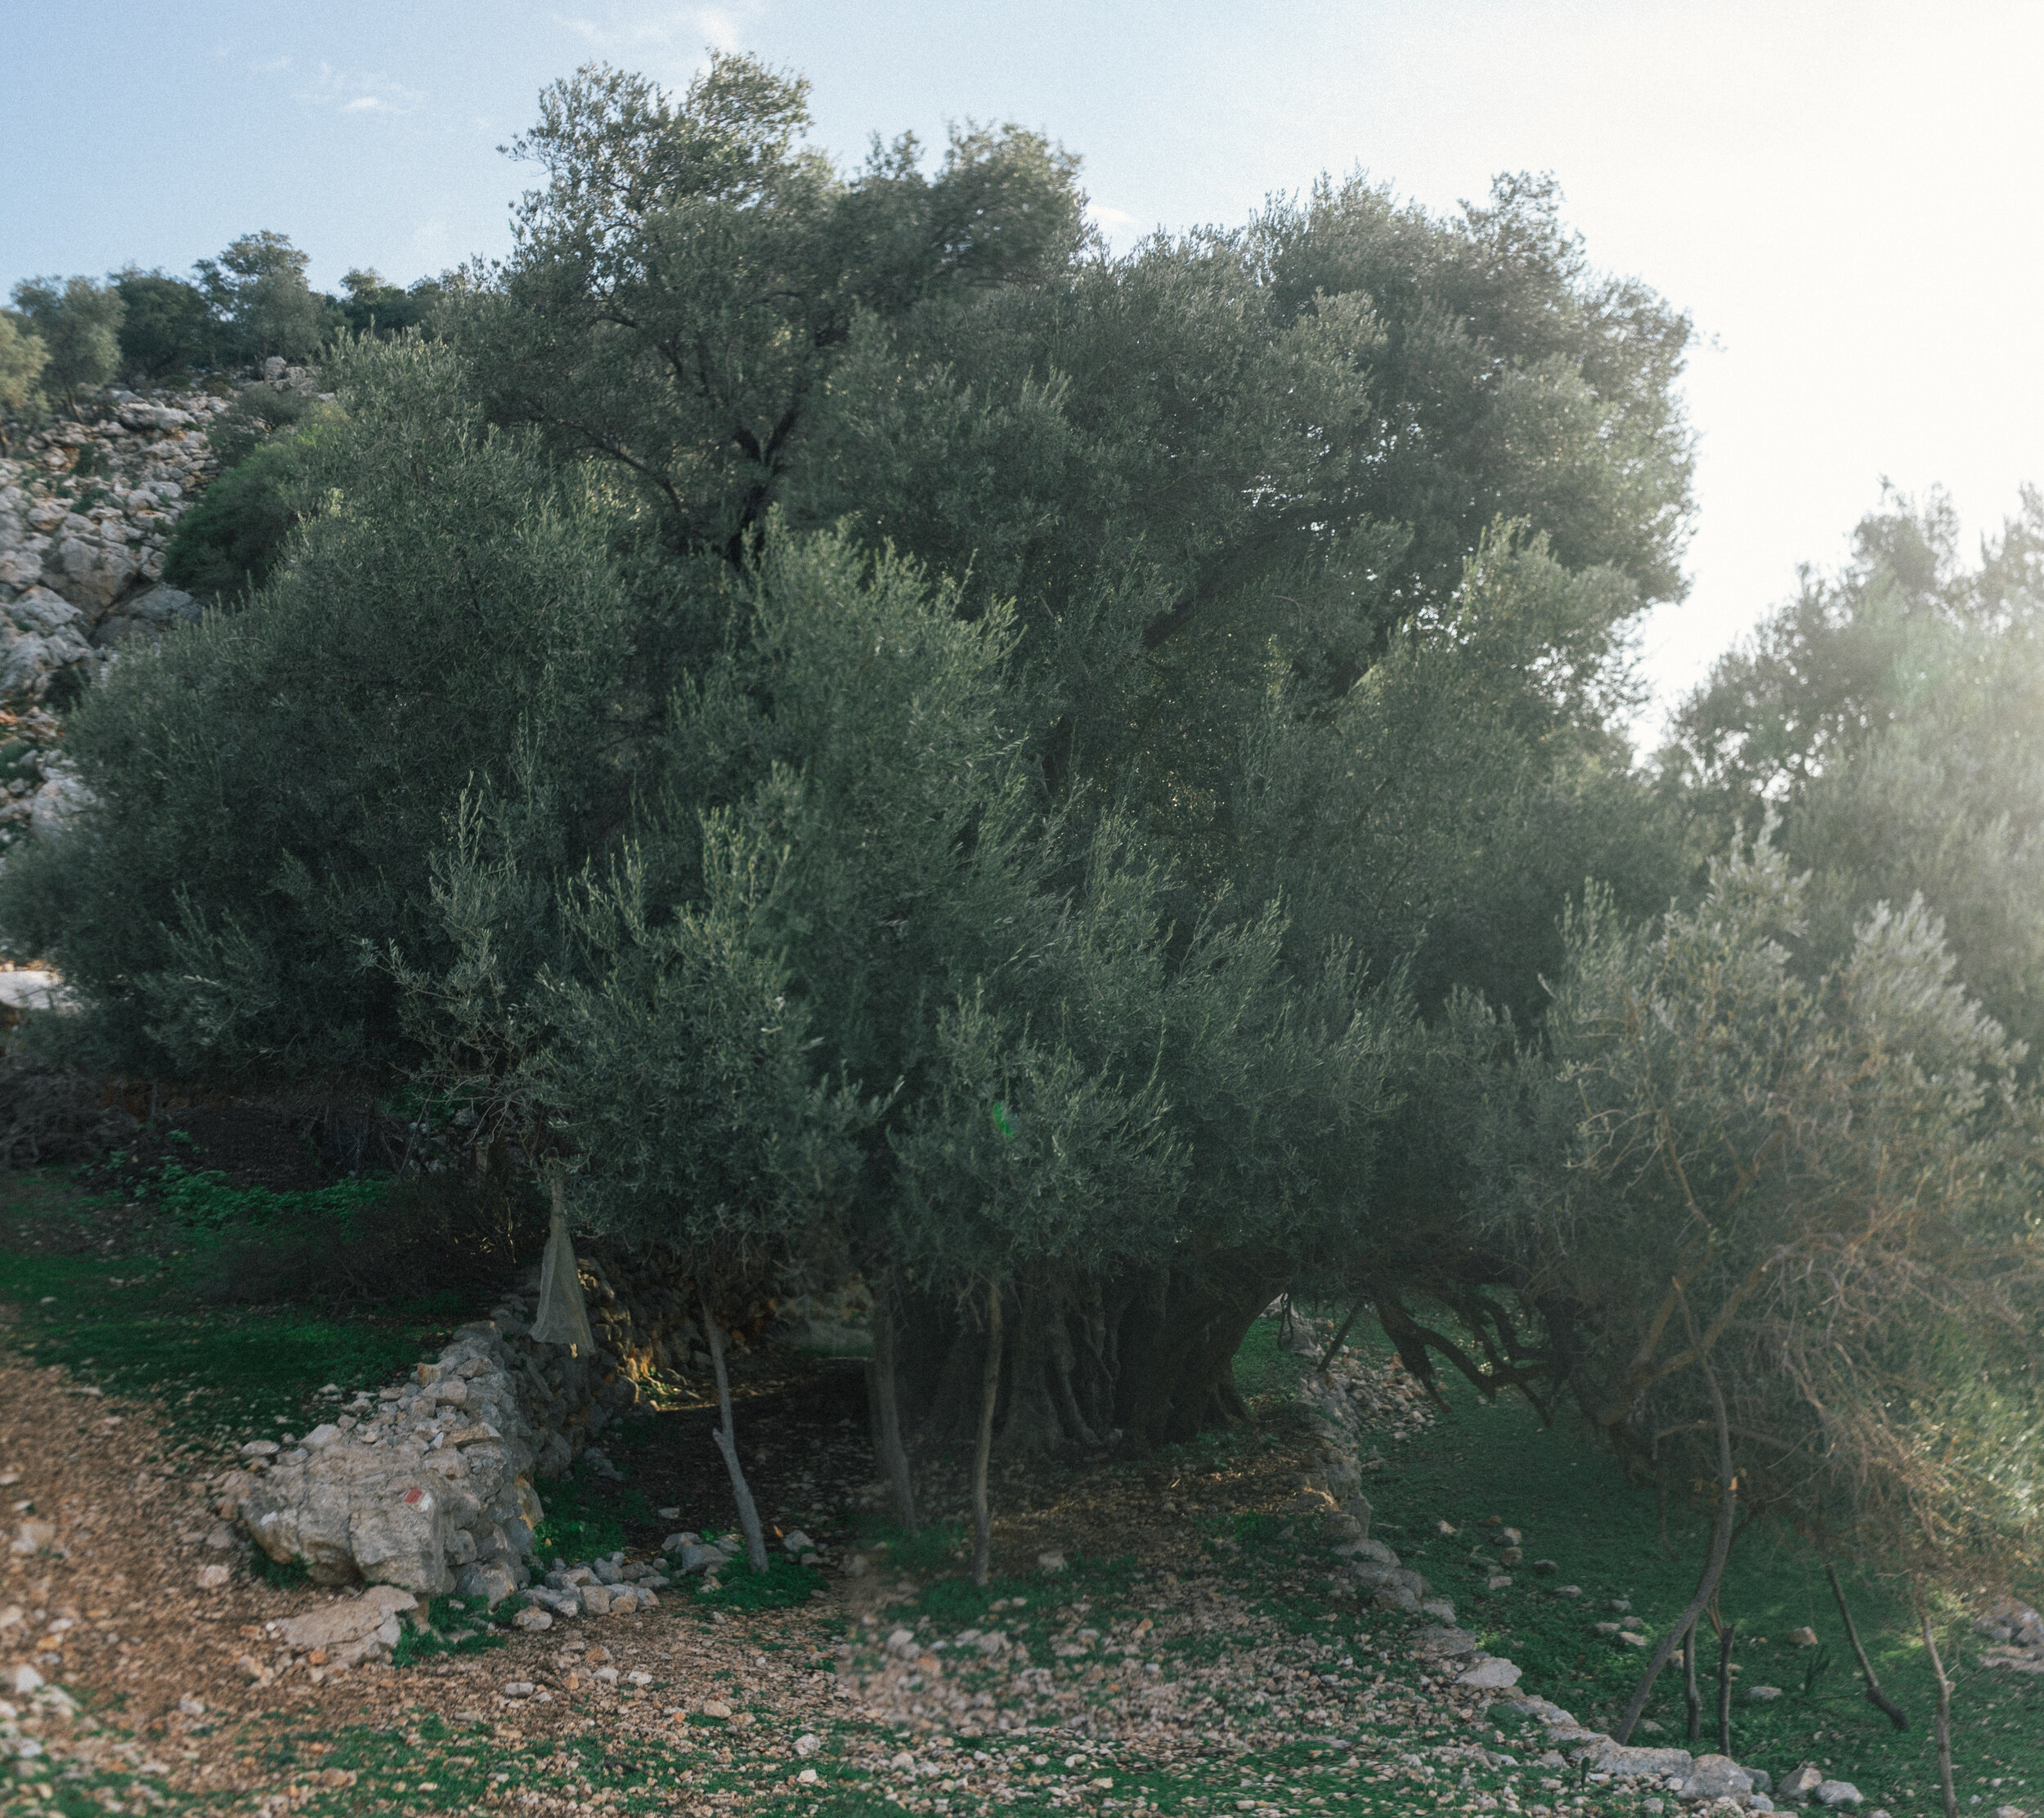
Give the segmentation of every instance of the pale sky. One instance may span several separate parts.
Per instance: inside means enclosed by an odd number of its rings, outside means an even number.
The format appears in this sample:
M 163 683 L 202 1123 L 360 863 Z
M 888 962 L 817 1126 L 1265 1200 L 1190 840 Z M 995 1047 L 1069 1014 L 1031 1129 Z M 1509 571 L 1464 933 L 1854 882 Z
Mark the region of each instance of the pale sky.
M 1080 151 L 1099 220 L 1121 244 L 1148 227 L 1238 222 L 1266 196 L 1358 165 L 1436 211 L 1482 195 L 1497 170 L 1552 170 L 1597 264 L 1642 278 L 1693 315 L 1701 335 L 1686 389 L 1701 442 L 1690 598 L 1646 625 L 1643 656 L 1664 701 L 1699 680 L 1712 656 L 1793 587 L 1797 562 L 1833 563 L 1885 478 L 1908 491 L 1943 484 L 1976 531 L 2014 508 L 2019 483 L 2044 478 L 2044 365 L 2036 184 L 2044 167 L 2044 7 L 2032 3 L 1705 0 L 1275 0 L 1262 6 L 1195 1 L 747 0 L 709 8 L 638 0 L 361 0 L 321 10 L 240 0 L 55 6 L 7 0 L 8 137 L 17 153 L 0 194 L 0 286 L 32 273 L 104 272 L 129 261 L 180 271 L 246 231 L 273 228 L 308 249 L 321 289 L 359 263 L 401 281 L 506 244 L 507 205 L 524 178 L 495 149 L 530 121 L 540 85 L 595 57 L 683 84 L 710 44 L 747 50 L 812 78 L 818 140 L 848 163 L 905 128 L 940 146 L 948 119 L 1017 120 Z

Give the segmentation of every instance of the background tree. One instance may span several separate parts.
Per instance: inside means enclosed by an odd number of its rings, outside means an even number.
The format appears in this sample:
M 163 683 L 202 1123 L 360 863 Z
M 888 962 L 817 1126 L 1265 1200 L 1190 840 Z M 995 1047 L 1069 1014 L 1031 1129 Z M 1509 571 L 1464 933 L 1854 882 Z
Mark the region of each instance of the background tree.
M 96 797 L 77 839 L 56 842 L 0 878 L 0 915 L 11 938 L 52 954 L 92 1004 L 60 1033 L 99 1064 L 221 1079 L 385 1076 L 406 1057 L 392 982 L 361 962 L 362 942 L 435 954 L 430 864 L 464 788 L 509 784 L 521 740 L 558 741 L 563 823 L 584 852 L 605 845 L 611 758 L 586 736 L 623 655 L 623 605 L 594 502 L 537 462 L 530 444 L 482 425 L 450 354 L 410 343 L 369 343 L 337 354 L 331 374 L 346 401 L 346 422 L 309 445 L 301 503 L 314 501 L 284 562 L 243 612 L 218 616 L 121 665 L 74 713 L 65 741 Z
M 2033 490 L 1971 566 L 1961 561 L 1955 513 L 1940 495 L 1920 508 L 1900 499 L 1861 522 L 1850 562 L 1836 576 L 1806 573 L 1799 594 L 1720 664 L 1677 718 L 1678 742 L 1661 756 L 1664 784 L 1705 842 L 1723 842 L 1773 812 L 1784 849 L 1813 873 L 1807 899 L 1811 939 L 1827 955 L 1841 954 L 1875 902 L 1922 898 L 1940 917 L 1961 976 L 2010 1032 L 2034 1052 L 2044 1031 L 2044 828 L 2038 725 L 2044 724 L 2044 500 Z
M 121 370 L 132 378 L 156 380 L 206 364 L 213 350 L 217 331 L 204 293 L 196 285 L 168 276 L 159 270 L 144 271 L 131 265 L 116 275 L 113 281 L 125 308 L 119 334 Z
M 389 284 L 373 268 L 353 268 L 343 275 L 340 314 L 350 332 L 388 337 L 428 324 L 445 293 L 443 280 L 421 277 L 407 288 Z
M 119 334 L 125 308 L 118 289 L 78 275 L 67 280 L 43 279 L 19 280 L 11 291 L 14 304 L 47 351 L 42 382 L 61 392 L 74 406 L 78 392 L 106 383 L 119 368 Z
M 42 395 L 40 381 L 49 356 L 47 347 L 24 316 L 10 311 L 0 311 L 0 406 L 14 412 L 25 412 L 39 403 Z
M 332 329 L 325 302 L 312 292 L 305 275 L 310 257 L 294 245 L 287 235 L 262 230 L 236 239 L 215 258 L 199 260 L 195 268 L 208 304 L 222 325 L 227 356 L 236 362 L 256 361 L 273 356 L 301 362 L 315 354 Z

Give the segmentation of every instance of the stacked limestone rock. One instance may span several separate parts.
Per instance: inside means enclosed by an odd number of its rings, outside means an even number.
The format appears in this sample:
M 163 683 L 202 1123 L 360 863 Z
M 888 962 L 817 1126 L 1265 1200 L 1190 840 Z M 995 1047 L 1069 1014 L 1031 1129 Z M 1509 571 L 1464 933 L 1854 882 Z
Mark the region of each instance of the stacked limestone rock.
M 541 1507 L 532 1479 L 560 1475 L 612 1416 L 636 1401 L 636 1385 L 611 1354 L 574 1358 L 565 1347 L 531 1340 L 528 1302 L 513 1297 L 489 1319 L 462 1328 L 435 1361 L 419 1365 L 413 1381 L 356 1399 L 286 1454 L 267 1440 L 244 1447 L 250 1466 L 222 1480 L 222 1514 L 238 1519 L 273 1561 L 303 1563 L 314 1583 L 338 1585 L 365 1579 L 431 1596 L 451 1592 L 498 1602 L 524 1583 Z
M 1993 1643 L 1983 1651 L 1981 1664 L 1989 1668 L 2030 1674 L 2044 1673 L 2044 1619 L 2035 1609 L 2013 1600 L 2004 1600 L 1974 1623 L 1975 1632 Z
M 577 1269 L 598 1350 L 578 1359 L 563 1345 L 535 1342 L 530 1331 L 537 1277 L 483 1321 L 461 1328 L 436 1360 L 419 1364 L 413 1381 L 356 1398 L 289 1452 L 265 1440 L 243 1447 L 246 1465 L 219 1483 L 219 1513 L 241 1523 L 274 1561 L 303 1563 L 316 1583 L 385 1583 L 428 1596 L 451 1592 L 498 1602 L 528 1581 L 534 1528 L 543 1517 L 533 1481 L 561 1477 L 584 1453 L 599 1474 L 610 1467 L 589 1442 L 638 1397 L 638 1381 L 656 1372 L 708 1366 L 701 1331 L 693 1317 L 694 1285 L 675 1256 L 652 1252 L 581 1254 Z M 601 1561 L 579 1568 L 591 1583 L 603 1583 Z M 728 1335 L 742 1349 L 743 1329 Z
M 140 395 L 116 389 L 83 407 L 83 418 L 6 438 L 11 458 L 0 459 L 0 697 L 8 706 L 0 723 L 0 849 L 25 833 L 47 835 L 61 830 L 84 798 L 82 786 L 62 757 L 58 720 L 39 705 L 64 675 L 89 680 L 136 638 L 154 638 L 200 616 L 191 596 L 159 583 L 170 529 L 214 470 L 205 430 L 227 400 L 185 392 Z
M 1396 1360 L 1374 1365 L 1344 1350 L 1323 1372 L 1316 1367 L 1300 1384 L 1296 1396 L 1319 1442 L 1320 1473 L 1328 1489 L 1339 1498 L 1359 1493 L 1365 1469 L 1383 1462 L 1374 1452 L 1374 1441 L 1386 1437 L 1397 1444 L 1432 1423 L 1435 1412 L 1424 1390 Z M 1283 1341 L 1286 1349 L 1318 1364 L 1332 1333 L 1325 1324 L 1293 1313 L 1288 1320 Z M 1365 1434 L 1370 1436 L 1372 1451 L 1366 1456 L 1362 1447 Z
M 197 615 L 185 596 L 154 600 L 171 528 L 214 471 L 206 428 L 227 406 L 226 398 L 182 392 L 141 396 L 116 389 L 83 409 L 83 420 L 65 421 L 16 440 L 20 456 L 0 461 L 0 606 L 7 611 L 6 650 L 0 656 L 0 693 L 41 695 L 63 668 L 93 663 L 96 653 Z
M 1580 1771 L 1586 1782 L 1648 1796 L 1647 1810 L 1656 1810 L 1663 1793 L 1686 1803 L 1723 1801 L 1752 1811 L 1773 1811 L 1769 1775 L 1719 1755 L 1692 1756 L 1687 1749 L 1625 1747 L 1544 1699 L 1519 1694 L 1520 1666 L 1483 1650 L 1476 1634 L 1458 1628 L 1455 1606 L 1389 1547 L 1368 1535 L 1372 1507 L 1360 1493 L 1361 1444 L 1385 1426 L 1411 1431 L 1421 1412 L 1396 1387 L 1403 1373 L 1342 1359 L 1327 1375 L 1310 1372 L 1295 1392 L 1320 1440 L 1319 1467 L 1281 1512 L 1316 1522 L 1319 1537 L 1345 1574 L 1379 1607 L 1432 1619 L 1412 1639 L 1415 1655 L 1451 1695 L 1538 1722 L 1548 1745 L 1540 1764 Z M 1849 1783 L 1822 1779 L 1804 1770 L 1795 1779 L 1789 1796 L 1829 1806 L 1856 1807 L 1862 1797 Z M 1327 1337 L 1310 1321 L 1294 1317 L 1286 1341 L 1290 1350 L 1318 1359 Z M 1509 1546 L 1496 1557 L 1473 1555 L 1486 1565 L 1518 1562 L 1519 1534 L 1504 1528 Z M 1616 1637 L 1631 1640 L 1641 1624 L 1600 1623 Z M 1492 1588 L 1510 1584 L 1510 1578 L 1491 1578 Z M 1577 1588 L 1569 1585 L 1555 1594 L 1573 1596 Z
M 684 1255 L 656 1246 L 630 1247 L 597 1243 L 578 1252 L 578 1265 L 592 1332 L 600 1346 L 620 1360 L 624 1371 L 639 1381 L 707 1371 L 710 1366 L 707 1343 L 697 1318 L 697 1283 Z M 726 1341 L 733 1352 L 742 1352 L 769 1332 L 776 1342 L 835 1350 L 856 1350 L 870 1342 L 871 1294 L 856 1275 L 827 1292 L 803 1292 L 758 1297 L 737 1311 L 725 1306 Z
M 606 1252 L 599 1248 L 583 1251 L 577 1258 L 592 1332 L 603 1348 L 620 1359 L 626 1372 L 642 1381 L 660 1374 L 680 1375 L 693 1368 L 708 1368 L 707 1344 L 696 1320 L 694 1280 L 672 1253 L 657 1250 Z

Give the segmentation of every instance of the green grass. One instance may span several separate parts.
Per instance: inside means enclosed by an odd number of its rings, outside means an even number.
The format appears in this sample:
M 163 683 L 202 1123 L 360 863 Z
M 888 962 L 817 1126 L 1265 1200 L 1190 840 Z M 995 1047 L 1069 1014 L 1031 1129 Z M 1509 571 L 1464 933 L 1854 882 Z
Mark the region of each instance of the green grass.
M 1248 1400 L 1289 1395 L 1311 1366 L 1309 1360 L 1283 1347 L 1281 1320 L 1261 1318 L 1253 1322 L 1235 1358 L 1235 1375 L 1239 1392 Z
M 849 1520 L 856 1543 L 863 1549 L 885 1549 L 888 1569 L 914 1579 L 932 1578 L 954 1569 L 958 1561 L 969 1557 L 970 1546 L 963 1521 L 935 1522 L 924 1525 L 911 1534 L 870 1511 L 854 1511 Z
M 0 1248 L 0 1300 L 19 1309 L 5 1342 L 34 1364 L 61 1365 L 82 1383 L 162 1402 L 173 1436 L 204 1442 L 306 1430 L 322 1413 L 319 1391 L 330 1382 L 345 1390 L 388 1381 L 430 1353 L 466 1313 L 457 1296 L 443 1293 L 343 1319 L 298 1306 L 229 1310 L 206 1304 L 194 1292 L 210 1246 L 242 1226 L 208 1224 L 182 1242 L 137 1249 L 86 1248 L 101 1204 L 65 1181 L 45 1176 L 0 1175 L 9 1213 L 48 1233 L 50 1247 L 29 1252 Z M 362 1203 L 361 1183 L 346 1183 L 348 1204 Z M 195 1202 L 203 1210 L 215 1188 L 201 1183 Z
M 1611 1601 L 1623 1598 L 1656 1640 L 1693 1594 L 1706 1539 L 1704 1516 L 1686 1507 L 1670 1507 L 1664 1552 L 1654 1494 L 1629 1484 L 1578 1418 L 1565 1416 L 1548 1429 L 1517 1399 L 1488 1407 L 1464 1386 L 1446 1387 L 1449 1412 L 1419 1438 L 1389 1448 L 1390 1466 L 1365 1484 L 1377 1512 L 1371 1529 L 1455 1601 L 1461 1623 L 1525 1669 L 1524 1688 L 1551 1698 L 1598 1727 L 1616 1720 L 1644 1667 L 1644 1655 L 1594 1632 L 1594 1621 L 1618 1619 Z M 1924 1807 L 1934 1786 L 1933 1678 L 1900 1587 L 1849 1561 L 1837 1561 L 1860 1630 L 1885 1690 L 1912 1715 L 1903 1734 L 1865 1702 L 1818 1554 L 1778 1525 L 1761 1524 L 1742 1537 L 1720 1588 L 1719 1610 L 1739 1625 L 1731 1741 L 1736 1759 L 1782 1775 L 1808 1760 L 1857 1784 L 1870 1802 L 1899 1812 Z M 1939 1646 L 1955 1676 L 1955 1770 L 1961 1804 L 1977 1792 L 1985 1808 L 2044 1788 L 2044 1695 L 2028 1677 L 1983 1671 L 1966 1615 L 1955 1608 L 1940 1619 Z M 1511 1588 L 1490 1594 L 1467 1556 L 1491 1515 L 1524 1532 L 1526 1560 L 1553 1559 L 1560 1570 L 1547 1580 L 1517 1569 Z M 1678 1667 L 1663 1672 L 1645 1714 L 1661 1731 L 1634 1734 L 1634 1742 L 1685 1745 L 1686 1717 Z M 1704 1736 L 1697 1750 L 1715 1749 L 1715 1644 L 1705 1625 Z M 1784 1638 L 1806 1624 L 1824 1638 L 1822 1662 Z M 1785 1695 L 1768 1704 L 1748 1702 L 1745 1687 L 1777 1686 Z M 1577 1584 L 1580 1599 L 1559 1597 L 1553 1587 Z M 1462 1531 L 1450 1538 L 1434 1530 L 1442 1519 Z
M 1448 1412 L 1426 1433 L 1383 1448 L 1389 1466 L 1367 1479 L 1374 1531 L 1455 1601 L 1462 1622 L 1525 1668 L 1524 1686 L 1607 1726 L 1630 1690 L 1643 1657 L 1593 1632 L 1618 1597 L 1655 1632 L 1687 1602 L 1704 1538 L 1700 1516 L 1671 1508 L 1664 1552 L 1654 1497 L 1629 1484 L 1579 1423 L 1544 1428 L 1522 1403 L 1490 1407 L 1451 1384 Z M 367 1384 L 406 1366 L 434 1342 L 429 1311 L 338 1322 L 289 1310 L 222 1314 L 181 1296 L 180 1257 L 0 1253 L 0 1296 L 23 1310 L 11 1343 L 111 1389 L 158 1393 L 194 1431 L 300 1426 L 321 1383 Z M 1775 1703 L 1734 1702 L 1733 1753 L 1778 1775 L 1811 1759 L 1903 1818 L 1932 1807 L 1929 1673 L 1912 1624 L 1889 1585 L 1862 1571 L 1846 1574 L 1857 1616 L 1888 1689 L 1916 1720 L 1901 1735 L 1862 1702 L 1818 1559 L 1792 1536 L 1761 1528 L 1746 1535 L 1727 1575 L 1721 1605 L 1741 1625 L 1741 1683 L 1780 1686 Z M 699 1737 L 693 1751 L 620 1738 L 508 1744 L 424 1717 L 411 1730 L 285 1731 L 280 1714 L 262 1749 L 279 1773 L 343 1767 L 358 1775 L 353 1788 L 310 1790 L 296 1808 L 319 1817 L 394 1807 L 450 1812 L 540 1792 L 637 1814 L 728 1792 L 751 1803 L 786 1783 L 794 1765 L 769 1727 Z M 1016 1811 L 1048 1811 L 1141 1797 L 1172 1818 L 1231 1818 L 1238 1798 L 1286 1804 L 1345 1793 L 1327 1811 L 1387 1815 L 1432 1808 L 1446 1782 L 1424 1783 L 1400 1758 L 1420 1736 L 1381 1713 L 1350 1726 L 1351 1749 L 1307 1736 L 1168 1771 L 1065 1737 L 985 1738 L 972 1748 L 1045 1756 Z M 1070 1556 L 1065 1574 L 969 1583 L 956 1524 L 904 1536 L 867 1522 L 861 1542 L 887 1541 L 888 1569 L 922 1586 L 899 1619 L 939 1634 L 994 1619 L 1036 1648 L 1081 1621 L 1106 1630 L 1172 1595 L 1133 1558 Z M 1296 1637 L 1342 1641 L 1400 1681 L 1417 1673 L 1402 1641 L 1408 1621 L 1325 1594 L 1325 1561 L 1282 1519 L 1246 1512 L 1202 1521 L 1228 1585 Z M 1953 1611 L 1942 1632 L 1959 1685 L 1955 1716 L 1960 1798 L 1984 1810 L 2044 1789 L 2044 1701 L 2033 1681 L 1984 1672 L 1962 1616 Z M 634 1484 L 580 1476 L 545 1486 L 547 1556 L 585 1559 L 615 1550 L 652 1512 Z M 1279 1347 L 1276 1322 L 1261 1321 L 1237 1359 L 1237 1381 L 1270 1425 L 1201 1436 L 1181 1450 L 1213 1462 L 1284 1442 L 1283 1398 L 1308 1364 Z M 799 1809 L 836 1818 L 895 1811 L 899 1784 L 836 1749 L 865 1727 L 836 1725 Z M 823 1581 L 779 1553 L 763 1578 L 736 1565 L 697 1607 L 730 1615 L 808 1601 Z M 1552 1579 L 1515 1570 L 1513 1587 L 1491 1594 L 1466 1556 L 1491 1515 L 1524 1530 L 1526 1557 L 1558 1563 Z M 436 1600 L 425 1632 L 406 1637 L 401 1664 L 500 1645 L 473 1613 Z M 119 1774 L 52 1787 L 41 1809 L 84 1814 L 132 1781 Z M 1647 1714 L 1662 1728 L 1635 1741 L 1683 1742 L 1679 1677 L 1665 1672 Z M 1224 1655 L 1237 1639 L 1217 1630 L 1161 1647 L 1167 1667 Z M 53 1232 L 91 1207 L 46 1185 L 35 1189 Z M 1796 1650 L 1783 1637 L 1805 1623 L 1827 1639 L 1822 1650 Z M 158 1811 L 205 1810 L 204 1799 L 171 1797 Z M 1715 1747 L 1713 1699 L 1700 1749 Z M 1425 1739 L 1477 1738 L 1438 1724 Z M 952 1811 L 977 1809 L 961 1792 Z
M 128 1189 L 135 1202 L 159 1208 L 188 1229 L 216 1232 L 288 1218 L 313 1218 L 332 1221 L 345 1234 L 350 1230 L 356 1214 L 383 1201 L 390 1183 L 374 1178 L 339 1180 L 317 1189 L 281 1192 L 262 1188 L 235 1188 L 222 1170 L 188 1170 L 175 1162 L 166 1162 L 152 1173 L 138 1176 Z M 123 1159 L 119 1153 L 110 1158 L 110 1166 L 118 1171 Z
M 572 1563 L 603 1557 L 628 1546 L 625 1523 L 645 1528 L 655 1524 L 655 1513 L 643 1491 L 630 1484 L 614 1482 L 588 1473 L 578 1472 L 561 1479 L 548 1480 L 540 1492 L 546 1517 L 535 1530 L 539 1556 L 549 1562 L 557 1556 Z
M 721 1572 L 717 1589 L 699 1587 L 696 1601 L 703 1608 L 724 1611 L 750 1610 L 795 1607 L 805 1603 L 826 1587 L 823 1576 L 814 1568 L 800 1563 L 769 1545 L 768 1571 L 756 1574 L 748 1569 L 742 1553 Z
M 502 1647 L 507 1639 L 491 1627 L 486 1599 L 443 1596 L 430 1599 L 424 1626 L 406 1625 L 391 1655 L 392 1664 L 400 1669 L 437 1656 L 476 1655 Z
M 302 1587 L 309 1582 L 309 1567 L 303 1560 L 274 1561 L 258 1547 L 251 1550 L 249 1565 L 253 1575 L 277 1588 L 293 1589 Z

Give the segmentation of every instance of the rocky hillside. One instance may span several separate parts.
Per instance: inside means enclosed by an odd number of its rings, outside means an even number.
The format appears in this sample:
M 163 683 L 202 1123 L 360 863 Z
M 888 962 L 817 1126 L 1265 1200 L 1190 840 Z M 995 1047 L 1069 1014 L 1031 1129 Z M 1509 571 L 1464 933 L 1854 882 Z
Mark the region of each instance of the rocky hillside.
M 76 803 L 79 786 L 61 757 L 61 711 L 136 639 L 152 639 L 200 616 L 193 598 L 160 582 L 166 546 L 177 518 L 194 504 L 217 468 L 207 429 L 228 407 L 237 386 L 222 380 L 212 391 L 104 391 L 83 401 L 75 418 L 0 425 L 0 850 L 25 833 L 54 831 Z M 309 390 L 307 374 L 272 360 L 262 374 L 240 383 Z

